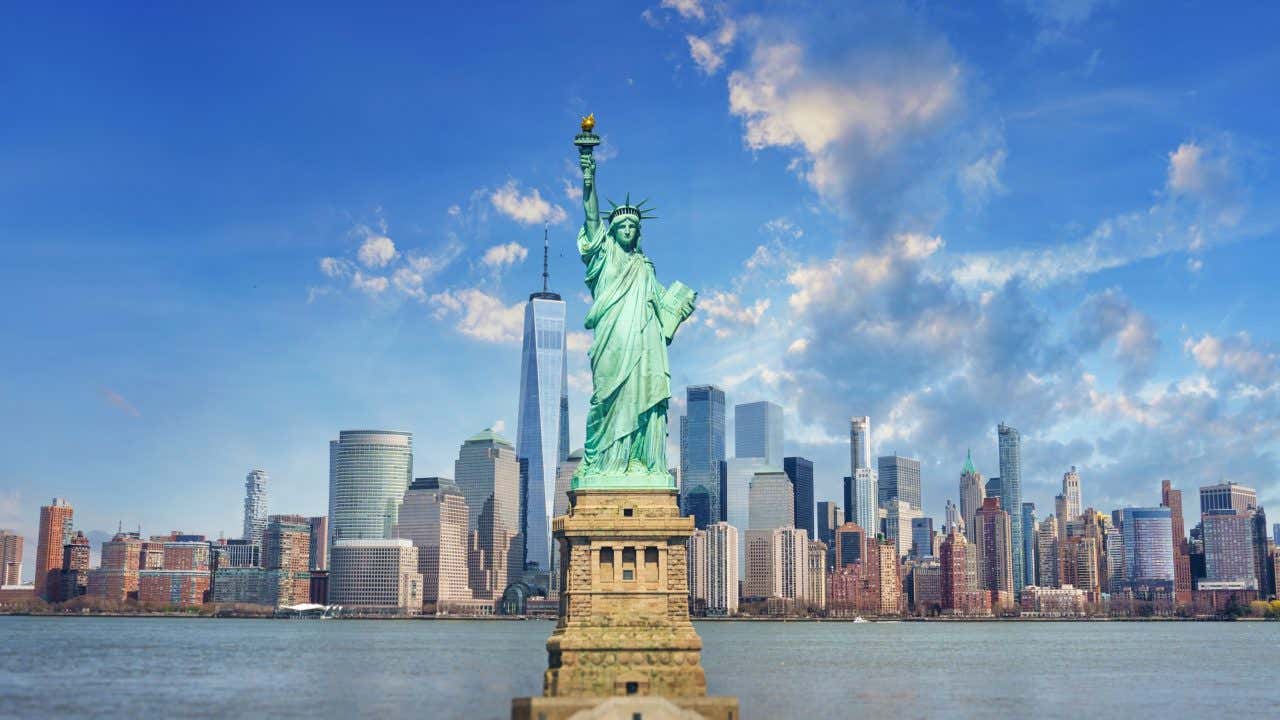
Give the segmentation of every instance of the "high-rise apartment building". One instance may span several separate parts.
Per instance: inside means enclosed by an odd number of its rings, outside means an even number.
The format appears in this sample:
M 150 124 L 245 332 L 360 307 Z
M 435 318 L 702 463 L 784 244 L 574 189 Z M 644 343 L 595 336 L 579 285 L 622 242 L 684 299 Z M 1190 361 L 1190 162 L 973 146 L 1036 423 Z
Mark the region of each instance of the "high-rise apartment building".
M 707 613 L 711 615 L 731 615 L 737 613 L 739 596 L 738 548 L 740 537 L 737 529 L 725 522 L 719 521 L 711 524 L 706 528 L 706 551 L 702 565 L 701 574 L 705 579 Z
M 446 610 L 450 603 L 471 601 L 473 597 L 469 586 L 468 549 L 468 510 L 464 496 L 449 478 L 430 477 L 415 479 L 406 493 L 396 531 L 397 537 L 410 540 L 418 550 L 418 571 L 423 577 L 423 603 L 436 605 L 436 611 Z
M 812 461 L 802 457 L 786 457 L 783 461 L 783 467 L 784 471 L 792 483 L 794 491 L 794 526 L 806 531 L 811 539 L 815 538 L 814 515 L 813 467 Z
M 1034 558 L 1028 565 L 1023 543 L 1022 500 L 1020 445 L 1020 434 L 1016 429 L 1001 422 L 997 427 L 998 440 L 1001 490 L 1000 491 L 1001 507 L 1006 509 L 1010 516 L 1013 571 L 1013 591 L 1015 598 L 1025 584 L 1025 576 L 1034 575 Z
M 523 573 L 522 549 L 523 543 L 520 534 L 520 509 L 519 505 L 520 465 L 513 447 L 507 440 L 489 428 L 464 441 L 455 464 L 455 482 L 465 498 L 468 509 L 468 527 L 471 532 L 480 531 L 481 548 L 495 559 L 500 551 L 506 560 L 503 576 L 495 580 L 501 587 L 497 588 L 498 595 L 504 590 L 508 577 L 513 580 Z M 481 517 L 490 508 L 492 528 L 482 526 Z M 505 548 L 487 548 L 489 541 L 507 543 Z
M 64 498 L 54 498 L 49 505 L 41 507 L 36 561 L 35 580 L 36 594 L 43 599 L 52 602 L 57 600 L 64 547 L 73 535 L 73 508 Z
M 331 546 L 331 565 L 329 602 L 364 612 L 415 613 L 421 610 L 423 578 L 418 571 L 417 549 L 409 539 L 378 539 L 340 539 Z
M 869 416 L 854 416 L 850 422 L 851 466 L 851 472 L 860 468 L 872 468 L 871 459 L 871 429 Z
M 817 540 L 808 542 L 807 561 L 807 588 L 804 593 L 805 602 L 810 609 L 823 610 L 826 606 L 826 581 L 828 548 L 825 543 Z
M 1012 594 L 1014 581 L 1013 568 L 1011 518 L 1002 508 L 999 498 L 987 497 L 975 515 L 975 546 L 977 550 L 981 589 L 988 591 Z
M 330 443 L 329 526 L 331 548 L 339 539 L 386 539 L 390 537 L 404 493 L 412 478 L 412 434 L 407 432 L 375 430 L 349 430 L 340 432 L 339 439 Z
M 89 541 L 82 531 L 76 531 L 74 536 L 64 545 L 63 550 L 60 580 L 58 592 L 58 601 L 66 601 L 84 595 L 87 589 L 91 555 L 91 550 Z
M 912 529 L 914 520 L 920 516 L 920 511 L 911 506 L 907 501 L 900 499 L 887 500 L 883 509 L 885 513 L 885 538 L 896 550 L 900 558 L 904 558 L 911 552 L 913 541 Z
M 853 470 L 853 475 L 844 477 L 845 522 L 852 522 L 869 529 L 873 536 L 879 527 L 877 499 L 877 471 L 873 468 L 860 467 Z
M 1169 508 L 1171 521 L 1171 533 L 1175 578 L 1175 601 L 1180 606 L 1190 602 L 1192 589 L 1189 549 L 1186 536 L 1182 500 L 1182 491 L 1173 489 L 1170 481 L 1166 479 L 1161 482 L 1161 506 Z
M 908 503 L 913 510 L 921 511 L 921 465 L 919 460 L 895 455 L 878 457 L 877 492 L 877 503 L 879 507 L 888 507 L 888 503 L 898 499 Z
M 19 585 L 21 581 L 21 572 L 24 544 L 24 538 L 11 530 L 0 530 L 0 585 Z
M 782 407 L 776 403 L 765 401 L 749 403 L 736 405 L 734 409 L 735 427 L 735 456 L 740 458 L 753 457 L 763 458 L 768 465 L 776 467 L 783 463 L 783 448 L 784 428 Z
M 705 607 L 707 592 L 705 571 L 707 534 L 706 530 L 696 528 L 686 543 L 687 557 L 687 576 L 690 605 L 690 611 L 692 615 L 699 609 L 705 612 Z
M 973 543 L 974 535 L 972 530 L 974 523 L 974 517 L 986 496 L 982 475 L 976 469 L 972 461 L 971 452 L 967 452 L 966 459 L 960 478 L 959 492 L 960 498 L 960 510 L 964 525 L 966 538 Z
M 1021 507 L 1022 526 L 1025 530 L 1023 538 L 1023 552 L 1024 562 L 1027 566 L 1023 581 L 1028 585 L 1034 585 L 1038 567 L 1036 558 L 1037 540 L 1036 532 L 1037 522 L 1035 503 L 1024 502 Z
M 1223 508 L 1210 510 L 1202 515 L 1202 528 L 1204 547 L 1206 581 L 1222 583 L 1240 583 L 1242 588 L 1257 590 L 1258 586 L 1253 543 L 1253 520 L 1251 511 Z
M 271 594 L 276 605 L 293 605 L 307 603 L 310 597 L 311 548 L 312 544 L 310 518 L 298 515 L 270 515 L 263 536 L 263 566 L 267 570 L 273 590 Z
M 560 462 L 567 458 L 569 451 L 569 420 L 567 386 L 566 305 L 559 294 L 549 291 L 544 238 L 543 290 L 531 294 L 525 308 L 522 349 L 516 454 L 527 461 L 527 497 L 523 509 L 525 516 L 525 562 L 547 571 L 551 565 L 550 519 L 554 511 L 554 497 L 557 469 Z
M 1200 503 L 1202 515 L 1217 510 L 1227 510 L 1244 511 L 1257 507 L 1257 491 L 1253 488 L 1232 482 L 1226 482 L 1215 485 L 1200 487 Z
M 138 591 L 138 581 L 142 558 L 142 542 L 137 533 L 129 533 L 119 532 L 110 540 L 102 543 L 101 550 L 100 567 L 89 571 L 87 594 L 92 597 L 100 598 L 114 602 L 121 602 Z
M 268 512 L 267 487 L 268 475 L 264 470 L 254 469 L 247 474 L 245 480 L 245 495 L 243 505 L 243 531 L 242 538 L 252 544 L 261 545 L 267 522 Z
M 725 459 L 725 393 L 715 385 L 693 385 L 686 389 L 686 413 L 680 421 L 680 490 L 683 515 L 695 517 L 695 527 L 704 528 L 710 524 L 727 518 L 721 494 L 721 467 Z
M 1037 586 L 1052 588 L 1061 586 L 1060 576 L 1061 572 L 1059 554 L 1059 539 L 1057 522 L 1054 515 L 1050 515 L 1037 525 L 1036 539 L 1037 575 L 1036 582 Z

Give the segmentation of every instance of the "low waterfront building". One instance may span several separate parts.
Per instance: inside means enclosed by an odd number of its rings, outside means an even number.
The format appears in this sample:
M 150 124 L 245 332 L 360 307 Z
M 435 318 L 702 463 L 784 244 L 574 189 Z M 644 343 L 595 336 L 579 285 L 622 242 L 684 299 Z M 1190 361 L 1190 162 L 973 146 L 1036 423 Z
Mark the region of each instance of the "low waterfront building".
M 210 574 L 208 570 L 174 570 L 165 569 L 161 570 L 139 570 L 139 583 L 138 598 L 140 603 L 146 605 L 168 605 L 184 607 L 198 606 L 204 603 L 210 587 Z
M 1036 586 L 1027 586 L 1021 596 L 1021 608 L 1024 615 L 1047 617 L 1060 617 L 1081 616 L 1085 614 L 1086 602 L 1086 593 L 1069 585 L 1058 588 L 1052 588 Z
M 414 613 L 421 611 L 423 579 L 418 569 L 417 548 L 408 539 L 347 539 L 335 541 L 330 548 L 331 560 L 329 603 L 360 611 Z

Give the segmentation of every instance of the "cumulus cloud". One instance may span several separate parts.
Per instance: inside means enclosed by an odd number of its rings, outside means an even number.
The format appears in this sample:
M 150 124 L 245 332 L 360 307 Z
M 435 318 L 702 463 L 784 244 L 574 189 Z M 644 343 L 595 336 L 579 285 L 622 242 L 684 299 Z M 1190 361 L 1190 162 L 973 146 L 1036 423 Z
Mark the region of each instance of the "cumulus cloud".
M 492 206 L 501 214 L 523 225 L 533 225 L 545 223 L 559 224 L 567 221 L 567 214 L 561 206 L 553 204 L 543 199 L 536 187 L 523 194 L 517 181 L 512 179 L 489 195 Z
M 514 242 L 490 247 L 484 254 L 481 260 L 484 265 L 497 269 L 501 269 L 519 262 L 523 262 L 527 258 L 528 252 L 527 248 Z
M 675 10 L 682 18 L 702 20 L 706 18 L 706 12 L 699 0 L 661 0 L 661 7 Z
M 1005 188 L 1000 179 L 1000 175 L 1006 158 L 1006 150 L 1000 148 L 985 156 L 977 159 L 962 168 L 959 177 L 959 183 L 962 191 L 972 205 L 983 206 L 991 196 L 1005 192 Z
M 374 275 L 367 275 L 360 271 L 356 271 L 352 276 L 351 281 L 351 287 L 356 290 L 375 296 L 380 294 L 388 288 L 389 282 L 386 277 Z
M 1167 182 L 1168 187 L 1173 193 L 1201 196 L 1210 196 L 1218 194 L 1227 188 L 1232 179 L 1232 173 L 1228 158 L 1221 153 L 1212 152 L 1194 141 L 1183 142 L 1175 151 L 1169 154 Z
M 1160 346 L 1153 322 L 1148 315 L 1136 309 L 1119 288 L 1111 288 L 1088 296 L 1077 310 L 1074 337 L 1083 352 L 1092 352 L 1110 340 L 1115 342 L 1114 359 L 1123 370 L 1125 386 L 1137 387 L 1152 371 Z
M 329 257 L 325 257 L 320 260 L 320 266 L 322 273 L 331 278 L 338 278 L 348 276 L 352 271 L 352 266 L 350 262 L 337 258 Z
M 1231 379 L 1257 386 L 1270 387 L 1280 382 L 1280 360 L 1275 352 L 1259 347 L 1247 333 L 1242 332 L 1233 336 L 1219 337 L 1206 333 L 1199 338 L 1189 338 L 1184 343 L 1184 350 L 1191 355 L 1199 366 L 1207 370 L 1218 370 L 1228 375 Z
M 758 325 L 771 304 L 771 299 L 761 298 L 749 304 L 744 304 L 736 293 L 722 291 L 712 291 L 699 298 L 697 305 L 697 312 L 706 326 L 713 329 L 718 338 L 728 337 L 736 329 Z
M 434 315 L 439 319 L 456 318 L 455 329 L 464 335 L 481 341 L 497 343 L 518 343 L 522 335 L 525 302 L 521 301 L 510 305 L 504 304 L 499 298 L 475 287 L 456 290 L 447 290 L 431 295 L 427 300 L 434 308 Z
M 358 251 L 357 256 L 360 262 L 367 268 L 384 268 L 397 257 L 397 251 L 394 242 L 387 236 L 375 233 L 366 227 L 362 227 L 361 231 L 366 235 Z
M 589 348 L 592 341 L 592 334 L 580 331 L 572 331 L 567 334 L 566 345 L 569 352 L 576 353 L 586 352 Z

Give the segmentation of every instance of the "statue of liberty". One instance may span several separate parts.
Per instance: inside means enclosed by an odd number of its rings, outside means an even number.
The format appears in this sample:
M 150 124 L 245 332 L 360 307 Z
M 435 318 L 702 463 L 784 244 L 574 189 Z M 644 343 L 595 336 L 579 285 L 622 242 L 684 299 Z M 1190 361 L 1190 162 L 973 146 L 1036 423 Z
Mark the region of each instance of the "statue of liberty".
M 678 281 L 665 289 L 658 282 L 653 264 L 641 250 L 641 221 L 652 217 L 642 202 L 632 205 L 629 199 L 601 214 L 595 182 L 596 165 L 591 150 L 600 140 L 592 132 L 594 116 L 583 119 L 582 132 L 575 141 L 580 151 L 585 219 L 576 242 L 586 269 L 585 280 L 593 298 L 584 325 L 595 333 L 589 352 L 593 386 L 587 418 L 584 457 L 572 481 L 572 489 L 675 489 L 666 461 L 667 412 L 671 389 L 667 347 L 680 324 L 692 314 L 697 293 Z

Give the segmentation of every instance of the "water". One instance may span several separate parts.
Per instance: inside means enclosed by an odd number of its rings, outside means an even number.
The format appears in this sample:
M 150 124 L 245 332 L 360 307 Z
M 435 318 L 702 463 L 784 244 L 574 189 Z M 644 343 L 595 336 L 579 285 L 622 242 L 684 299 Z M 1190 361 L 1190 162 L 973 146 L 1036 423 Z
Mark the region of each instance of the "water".
M 1280 689 L 1271 673 L 1280 662 L 1280 623 L 771 623 L 700 622 L 711 693 L 739 696 L 745 718 L 1037 717 L 1274 717 L 1280 704 Z M 320 717 L 507 718 L 511 697 L 539 693 L 550 622 L 444 621 L 290 621 L 213 619 L 0 617 L 0 717 Z

